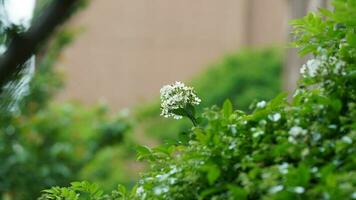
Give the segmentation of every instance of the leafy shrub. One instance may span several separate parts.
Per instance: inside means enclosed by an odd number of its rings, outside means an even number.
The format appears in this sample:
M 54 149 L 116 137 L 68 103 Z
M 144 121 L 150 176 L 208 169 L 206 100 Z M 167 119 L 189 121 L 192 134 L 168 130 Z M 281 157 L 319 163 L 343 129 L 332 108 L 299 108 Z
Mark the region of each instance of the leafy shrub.
M 63 187 L 54 187 L 49 190 L 45 190 L 43 191 L 47 194 L 40 197 L 39 200 L 53 199 L 57 199 L 80 200 L 86 200 L 90 199 L 95 200 L 112 200 L 120 198 L 120 199 L 125 197 L 122 197 L 126 194 L 126 190 L 123 186 L 119 186 L 116 190 L 112 191 L 111 194 L 104 194 L 102 190 L 99 188 L 97 184 L 90 183 L 86 181 L 81 181 L 83 182 L 73 182 L 70 187 L 67 188 Z
M 285 95 L 281 95 L 269 102 L 255 104 L 254 111 L 250 114 L 238 110 L 234 111 L 230 101 L 226 101 L 221 109 L 215 106 L 204 111 L 202 115 L 203 121 L 197 126 L 192 128 L 188 144 L 167 145 L 155 148 L 139 147 L 139 158 L 150 160 L 151 170 L 144 174 L 132 192 L 128 193 L 121 187 L 110 196 L 98 194 L 95 186 L 82 183 L 77 187 L 78 182 L 69 188 L 55 188 L 44 191 L 43 199 L 80 199 L 84 190 L 93 196 L 86 199 L 231 199 L 356 199 L 356 159 L 355 155 L 356 125 L 356 82 L 355 78 L 356 62 L 356 2 L 352 0 L 335 0 L 333 4 L 335 8 L 334 12 L 323 10 L 317 14 L 311 14 L 300 20 L 295 21 L 296 44 L 303 53 L 311 53 L 315 57 L 303 66 L 301 71 L 303 75 L 292 101 L 290 103 L 285 100 Z M 71 193 L 71 198 L 66 194 Z
M 227 56 L 220 61 L 208 67 L 206 71 L 192 79 L 191 84 L 203 100 L 197 109 L 201 112 L 203 108 L 215 105 L 221 105 L 225 99 L 231 99 L 233 104 L 240 109 L 245 111 L 249 111 L 249 105 L 254 101 L 265 100 L 269 100 L 279 93 L 281 85 L 282 57 L 281 53 L 276 49 L 269 48 L 260 50 L 246 49 Z M 159 110 L 160 106 L 158 100 L 157 102 L 138 108 L 138 117 L 141 121 L 144 131 L 150 135 L 155 136 L 162 140 L 175 140 L 180 132 L 184 132 L 189 129 L 190 123 L 184 120 L 178 121 L 177 120 L 165 119 L 159 116 Z M 161 124 L 165 123 L 165 129 L 162 129 Z
M 67 104 L 60 107 L 52 107 L 30 116 L 16 116 L 6 120 L 1 119 L 1 125 L 0 156 L 2 163 L 0 168 L 1 188 L 1 193 L 10 195 L 15 199 L 30 199 L 37 195 L 44 188 L 55 185 L 65 185 L 74 180 L 79 179 L 78 175 L 80 171 L 93 157 L 102 148 L 111 144 L 121 142 L 124 133 L 128 128 L 125 122 L 118 119 L 109 119 L 106 112 L 99 108 L 88 109 L 80 106 Z
M 232 112 L 231 103 L 226 102 L 222 110 L 215 108 L 206 110 L 203 115 L 205 122 L 199 127 L 193 128 L 189 145 L 178 145 L 167 148 L 146 149 L 139 155 L 151 161 L 152 170 L 144 176 L 138 184 L 134 198 L 141 199 L 285 199 L 307 198 L 312 199 L 347 199 L 356 198 L 356 170 L 355 147 L 352 142 L 356 139 L 355 125 L 356 114 L 355 110 L 356 90 L 355 78 L 356 48 L 355 17 L 346 17 L 345 13 L 356 13 L 356 2 L 339 0 L 334 2 L 335 12 L 323 10 L 318 14 L 310 14 L 303 19 L 294 21 L 297 38 L 296 45 L 301 48 L 301 53 L 312 53 L 315 57 L 302 67 L 303 77 L 291 103 L 286 102 L 281 95 L 265 105 L 259 104 L 251 115 L 240 111 Z

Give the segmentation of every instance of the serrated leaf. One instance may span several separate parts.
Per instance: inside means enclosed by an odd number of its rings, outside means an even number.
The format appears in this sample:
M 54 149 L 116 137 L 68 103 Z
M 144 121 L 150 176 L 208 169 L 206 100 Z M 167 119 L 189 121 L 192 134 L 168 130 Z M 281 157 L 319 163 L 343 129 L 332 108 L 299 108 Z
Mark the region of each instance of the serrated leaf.
M 231 115 L 233 111 L 233 107 L 231 102 L 228 98 L 227 101 L 226 99 L 223 105 L 223 112 L 225 117 L 227 118 Z

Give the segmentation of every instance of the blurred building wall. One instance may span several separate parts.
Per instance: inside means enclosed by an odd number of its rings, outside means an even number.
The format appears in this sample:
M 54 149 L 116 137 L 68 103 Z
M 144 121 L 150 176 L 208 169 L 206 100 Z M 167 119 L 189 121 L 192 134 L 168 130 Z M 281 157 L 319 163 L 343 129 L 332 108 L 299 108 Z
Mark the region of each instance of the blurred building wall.
M 152 0 L 148 1 L 136 0 L 96 0 L 91 3 L 90 7 L 74 19 L 73 25 L 77 27 L 84 27 L 85 30 L 70 48 L 66 50 L 59 65 L 64 71 L 66 75 L 66 89 L 58 96 L 59 101 L 70 99 L 77 99 L 85 103 L 92 104 L 102 99 L 115 109 L 126 107 L 139 103 L 157 96 L 161 86 L 179 80 L 187 80 L 207 66 L 212 62 L 225 54 L 245 46 L 264 46 L 272 44 L 283 44 L 286 40 L 286 22 L 287 0 Z

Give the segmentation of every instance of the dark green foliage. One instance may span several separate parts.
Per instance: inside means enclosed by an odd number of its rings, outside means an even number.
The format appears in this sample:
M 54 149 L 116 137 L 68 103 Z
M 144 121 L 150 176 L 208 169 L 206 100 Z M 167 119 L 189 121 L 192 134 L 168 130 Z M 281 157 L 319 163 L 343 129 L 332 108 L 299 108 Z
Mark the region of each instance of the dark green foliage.
M 248 111 L 251 102 L 259 100 L 270 100 L 281 91 L 282 54 L 276 49 L 250 50 L 245 49 L 234 54 L 227 56 L 220 61 L 208 67 L 206 71 L 192 79 L 191 84 L 202 99 L 201 105 L 197 109 L 198 113 L 202 111 L 202 108 L 209 107 L 213 105 L 221 105 L 225 99 L 231 99 L 234 106 L 241 110 Z M 175 120 L 165 119 L 159 116 L 159 102 L 139 109 L 138 118 L 142 119 L 142 123 L 147 133 L 151 135 L 156 136 L 163 140 L 170 139 L 176 139 L 178 134 L 189 129 L 190 122 L 186 120 L 179 121 Z M 161 123 L 165 123 L 165 129 L 162 129 Z
M 76 105 L 67 104 L 62 106 L 50 107 L 44 110 L 28 116 L 14 116 L 5 120 L 1 119 L 2 124 L 0 130 L 1 134 L 0 147 L 1 145 L 0 157 L 2 161 L 0 172 L 1 194 L 10 194 L 15 199 L 30 199 L 38 195 L 40 190 L 46 187 L 57 185 L 65 185 L 74 180 L 79 178 L 78 175 L 81 169 L 90 161 L 97 151 L 106 146 L 118 143 L 122 140 L 123 134 L 128 128 L 125 122 L 119 119 L 110 119 L 104 109 L 100 107 L 91 109 Z
M 355 55 L 356 45 L 352 43 L 356 36 L 356 18 L 352 17 L 356 10 L 356 1 L 335 0 L 335 12 L 323 11 L 319 14 L 310 14 L 303 19 L 295 21 L 297 38 L 296 45 L 301 48 L 303 53 L 312 53 L 317 61 L 321 63 L 312 75 L 304 75 L 291 103 L 286 102 L 284 94 L 279 96 L 263 106 L 256 106 L 251 115 L 241 111 L 231 112 L 232 108 L 229 102 L 225 103 L 222 110 L 216 107 L 205 110 L 203 116 L 204 120 L 199 127 L 192 129 L 188 145 L 171 145 L 165 148 L 148 149 L 140 156 L 149 159 L 152 168 L 139 182 L 131 199 L 322 199 L 356 199 L 356 161 L 354 140 L 356 140 L 356 92 L 355 72 L 356 60 Z M 350 16 L 344 14 L 349 12 Z
M 74 200 L 110 200 L 121 199 L 126 200 L 126 190 L 124 187 L 120 186 L 115 190 L 110 193 L 112 194 L 104 194 L 102 190 L 98 187 L 98 185 L 84 181 L 82 182 L 73 182 L 70 187 L 67 188 L 63 187 L 53 187 L 52 189 L 48 190 L 44 190 L 44 195 L 39 198 L 39 200 L 53 199 Z

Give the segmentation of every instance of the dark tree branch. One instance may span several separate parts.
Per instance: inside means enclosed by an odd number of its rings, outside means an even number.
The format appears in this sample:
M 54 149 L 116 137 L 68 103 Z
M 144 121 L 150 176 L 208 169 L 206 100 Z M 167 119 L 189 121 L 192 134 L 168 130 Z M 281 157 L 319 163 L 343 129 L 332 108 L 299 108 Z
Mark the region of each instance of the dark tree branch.
M 14 37 L 10 43 L 7 50 L 0 58 L 0 93 L 1 93 L 3 86 L 17 73 L 21 70 L 22 64 L 28 60 L 31 56 L 37 52 L 42 43 L 46 41 L 55 29 L 58 26 L 64 22 L 83 2 L 83 0 L 53 0 L 43 12 L 38 17 L 28 31 L 25 32 Z

